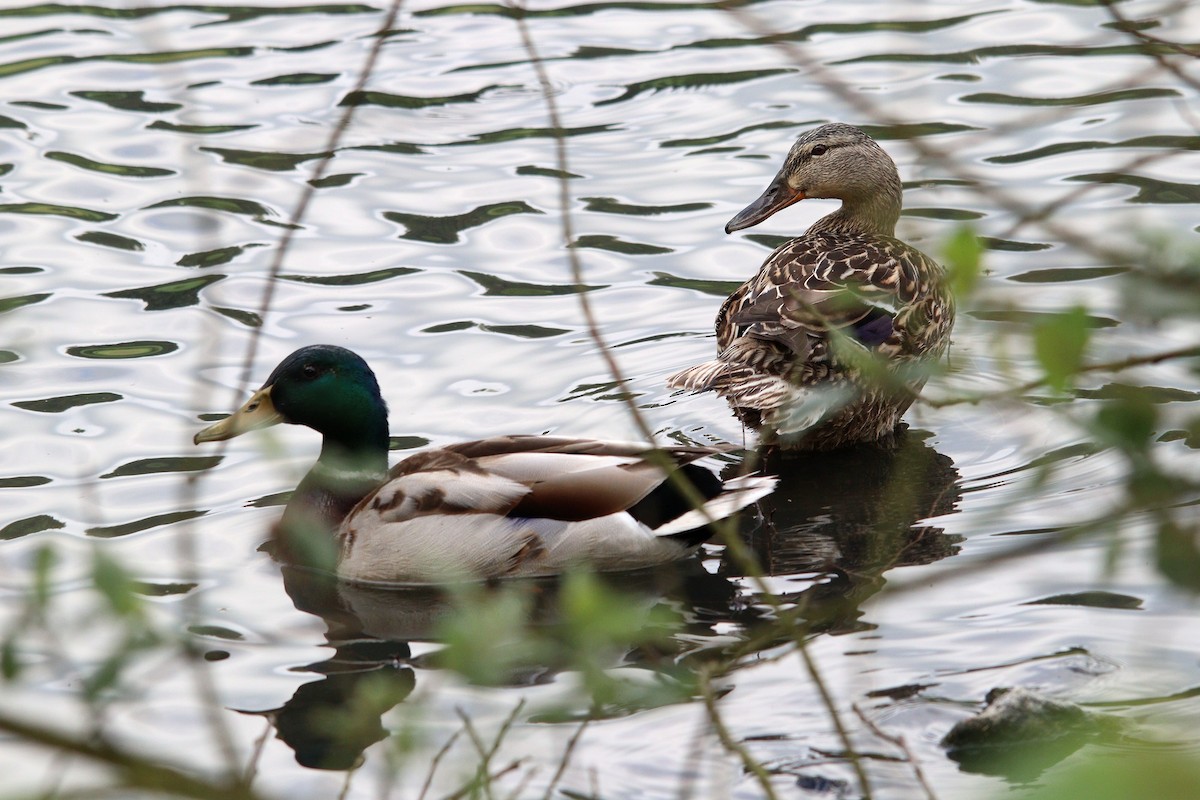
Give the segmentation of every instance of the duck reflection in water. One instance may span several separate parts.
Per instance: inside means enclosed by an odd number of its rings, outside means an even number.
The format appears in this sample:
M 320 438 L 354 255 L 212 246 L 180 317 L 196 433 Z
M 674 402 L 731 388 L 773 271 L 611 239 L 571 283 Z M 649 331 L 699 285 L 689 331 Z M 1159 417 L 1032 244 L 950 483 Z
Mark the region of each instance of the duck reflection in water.
M 901 425 L 888 444 L 864 444 L 824 453 L 768 454 L 766 467 L 780 479 L 775 492 L 758 504 L 766 522 L 747 535 L 764 574 L 805 576 L 804 589 L 776 596 L 785 605 L 803 604 L 803 614 L 813 632 L 846 633 L 871 627 L 859 621 L 861 604 L 885 586 L 884 572 L 894 567 L 928 564 L 958 553 L 961 537 L 920 521 L 953 512 L 961 498 L 959 474 L 950 458 L 927 445 L 928 433 Z M 731 577 L 744 575 L 738 565 L 725 556 L 720 573 Z
M 901 428 L 890 446 L 866 445 L 828 453 L 782 457 L 767 466 L 781 478 L 777 492 L 760 503 L 761 519 L 742 514 L 742 531 L 767 575 L 803 577 L 803 589 L 777 596 L 782 603 L 800 607 L 811 632 L 842 633 L 869 628 L 861 620 L 860 605 L 885 585 L 884 572 L 893 567 L 929 563 L 957 553 L 960 538 L 918 521 L 952 512 L 959 500 L 958 473 L 950 459 L 927 445 L 928 433 Z M 410 694 L 420 670 L 442 668 L 438 650 L 413 658 L 409 642 L 435 642 L 442 624 L 463 606 L 453 593 L 432 588 L 389 589 L 351 584 L 309 569 L 283 566 L 284 586 L 298 609 L 321 617 L 327 625 L 326 639 L 335 652 L 328 660 L 298 668 L 323 677 L 301 685 L 283 706 L 269 713 L 279 738 L 295 751 L 297 761 L 309 767 L 339 770 L 354 767 L 368 746 L 388 736 L 381 717 Z M 669 615 L 671 635 L 664 640 L 631 642 L 614 657 L 612 666 L 640 666 L 659 672 L 687 670 L 738 644 L 713 632 L 731 623 L 749 634 L 769 633 L 756 644 L 765 648 L 790 638 L 795 631 L 769 630 L 779 622 L 760 604 L 746 601 L 743 572 L 725 553 L 715 560 L 692 559 L 652 570 L 603 576 L 603 580 L 650 626 Z M 562 581 L 555 579 L 536 579 L 479 586 L 478 592 L 524 592 L 528 626 L 545 631 L 562 621 Z M 523 686 L 551 682 L 560 671 L 572 668 L 561 652 L 524 661 L 503 676 L 500 685 Z M 599 717 L 622 710 L 590 708 L 583 713 Z
M 364 749 L 388 736 L 381 717 L 411 694 L 419 671 L 447 667 L 441 649 L 414 656 L 409 643 L 436 642 L 464 609 L 520 597 L 522 604 L 521 632 L 513 643 L 516 648 L 548 640 L 558 646 L 520 652 L 502 672 L 486 679 L 487 684 L 514 687 L 548 683 L 564 670 L 574 669 L 579 656 L 567 641 L 557 642 L 564 628 L 563 595 L 570 578 L 519 579 L 471 586 L 466 600 L 454 590 L 431 587 L 382 588 L 345 582 L 328 573 L 282 564 L 283 585 L 298 610 L 321 617 L 327 627 L 325 639 L 335 652 L 328 660 L 298 667 L 294 671 L 318 674 L 322 679 L 302 684 L 281 707 L 260 713 L 273 722 L 277 737 L 292 749 L 299 764 L 316 769 L 346 770 L 360 762 Z M 689 698 L 688 681 L 674 682 L 667 673 L 687 669 L 677 664 L 681 650 L 703 650 L 694 641 L 711 634 L 713 624 L 734 619 L 749 627 L 761 612 L 739 606 L 736 585 L 706 571 L 698 558 L 652 569 L 592 576 L 620 601 L 620 612 L 635 631 L 628 642 L 610 641 L 611 651 L 601 655 L 604 668 L 639 666 L 666 677 L 664 685 L 681 687 L 682 694 L 663 693 L 661 703 Z M 597 717 L 628 712 L 629 708 L 590 708 L 580 710 L 581 715 Z M 657 626 L 662 635 L 644 634 Z

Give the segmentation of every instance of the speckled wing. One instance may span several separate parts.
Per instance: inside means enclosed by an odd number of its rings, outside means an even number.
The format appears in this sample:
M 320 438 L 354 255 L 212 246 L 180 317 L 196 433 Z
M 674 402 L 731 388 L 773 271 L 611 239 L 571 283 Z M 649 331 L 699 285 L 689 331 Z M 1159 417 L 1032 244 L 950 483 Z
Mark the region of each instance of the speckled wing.
M 808 360 L 814 339 L 826 339 L 830 331 L 842 330 L 870 348 L 886 342 L 895 332 L 893 323 L 900 309 L 916 297 L 921 288 L 921 274 L 930 271 L 923 254 L 897 240 L 879 236 L 816 235 L 797 238 L 779 247 L 767 260 L 760 272 L 728 299 L 719 319 L 719 346 L 723 349 L 740 335 L 785 344 L 795 362 Z

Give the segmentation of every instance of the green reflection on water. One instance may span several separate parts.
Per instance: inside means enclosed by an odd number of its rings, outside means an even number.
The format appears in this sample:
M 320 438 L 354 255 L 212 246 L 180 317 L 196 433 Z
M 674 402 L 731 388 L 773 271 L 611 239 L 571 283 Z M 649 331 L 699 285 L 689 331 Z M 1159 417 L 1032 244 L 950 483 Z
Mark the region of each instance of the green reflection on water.
M 495 219 L 516 214 L 543 214 L 523 201 L 510 201 L 481 206 L 463 214 L 441 217 L 431 217 L 415 214 L 391 211 L 383 213 L 384 218 L 404 225 L 407 230 L 399 238 L 439 244 L 452 244 L 459 241 L 459 234 L 466 229 L 480 226 Z
M 1052 98 L 1037 98 L 997 93 L 979 93 L 967 95 L 959 98 L 962 102 L 985 103 L 1007 105 L 1043 107 L 1072 106 L 1090 106 L 1131 100 L 1164 97 L 1177 97 L 1180 93 L 1173 89 L 1138 88 L 1110 91 L 1070 97 Z
M 1003 239 L 992 237 L 979 237 L 979 240 L 986 249 L 996 251 L 1021 252 L 1034 252 L 1049 249 L 1053 246 L 1047 243 L 1025 242 Z
M 165 130 L 184 133 L 202 135 L 213 135 L 248 130 L 258 127 L 257 125 L 194 125 L 174 123 L 160 120 L 150 124 L 147 128 Z
M 418 109 L 454 104 L 475 102 L 488 92 L 501 87 L 497 85 L 490 85 L 473 92 L 439 97 L 420 97 L 401 95 L 378 91 L 364 91 L 348 93 L 338 106 L 354 106 L 373 105 L 387 108 Z
M 138 240 L 102 231 L 87 231 L 74 237 L 79 241 L 117 249 L 136 252 L 144 250 L 144 244 Z
M 265 206 L 255 201 L 238 198 L 211 196 L 189 196 L 157 202 L 145 208 L 152 209 L 167 207 L 192 207 L 223 211 L 260 218 L 271 216 L 275 213 Z
M 714 203 L 706 202 L 695 202 L 661 206 L 648 206 L 628 204 L 611 197 L 585 197 L 580 199 L 585 202 L 585 210 L 605 213 L 638 216 L 651 216 L 674 213 L 679 213 L 702 210 L 713 207 Z
M 9 311 L 25 306 L 34 304 L 42 301 L 52 296 L 48 293 L 41 293 L 0 299 L 0 314 Z
M 250 21 L 271 16 L 300 16 L 312 14 L 340 15 L 378 13 L 378 9 L 367 4 L 316 4 L 279 7 L 257 6 L 230 6 L 205 5 L 187 6 L 192 10 L 222 17 L 205 25 Z M 168 4 L 161 6 L 108 7 L 96 5 L 72 5 L 68 7 L 71 14 L 107 19 L 134 20 L 166 13 L 176 13 L 181 6 Z M 64 6 L 56 3 L 45 3 L 0 10 L 0 17 L 36 17 L 60 15 L 64 13 Z
M 474 281 L 486 290 L 484 294 L 490 296 L 523 296 L 528 297 L 569 295 L 581 292 L 608 288 L 608 285 L 550 284 L 539 284 L 507 280 L 490 274 L 463 270 L 457 272 Z
M 1130 271 L 1130 267 L 1110 266 L 1102 267 L 1050 268 L 1046 269 L 1033 270 L 1009 277 L 1008 280 L 1024 283 L 1055 283 L 1081 281 L 1101 278 L 1124 273 Z
M 28 202 L 22 203 L 0 204 L 0 213 L 13 213 L 39 215 L 60 216 L 92 222 L 102 222 L 114 220 L 118 215 L 87 209 L 43 203 Z
M 99 526 L 90 528 L 85 531 L 87 536 L 98 538 L 117 538 L 161 526 L 197 518 L 205 515 L 209 512 L 202 510 L 186 510 L 155 515 L 126 523 L 110 526 Z
M 338 73 L 293 73 L 252 81 L 250 85 L 263 86 L 275 86 L 279 85 L 292 86 L 301 86 L 327 83 L 335 80 L 341 75 Z
M 1171 55 L 1177 52 L 1169 45 L 1136 44 L 1105 46 L 1035 45 L 1007 45 L 982 47 L 970 50 L 939 53 L 886 53 L 872 54 L 831 62 L 831 66 L 876 62 L 976 64 L 983 60 L 997 58 L 1048 57 L 1074 57 Z
M 45 152 L 45 158 L 70 164 L 77 167 L 91 171 L 125 177 L 159 177 L 175 175 L 176 171 L 160 168 L 113 164 L 97 161 L 75 154 L 59 151 Z
M 0 478 L 0 489 L 5 488 L 25 488 L 44 485 L 51 482 L 50 478 L 42 476 L 13 476 L 15 477 Z
M 346 173 L 331 175 L 322 178 L 308 181 L 309 184 L 315 188 L 333 188 L 345 186 L 351 183 L 354 178 L 362 176 L 365 173 Z
M 237 631 L 222 626 L 209 624 L 194 624 L 187 627 L 188 632 L 196 635 L 212 637 L 224 639 L 232 641 L 241 641 L 245 639 L 244 635 Z
M 817 124 L 817 120 L 807 120 L 803 122 L 775 121 L 742 127 L 730 133 L 720 134 L 699 138 L 675 139 L 660 141 L 659 146 L 665 148 L 680 148 L 703 147 L 721 144 L 738 138 L 746 133 L 762 130 L 784 129 Z
M 1159 135 L 1139 137 L 1119 142 L 1109 142 L 1090 140 L 1058 143 L 1018 153 L 993 156 L 984 159 L 985 162 L 1001 164 L 1020 163 L 1057 155 L 1081 151 L 1114 148 L 1155 148 L 1189 150 L 1200 150 L 1200 137 L 1187 136 Z
M 556 169 L 541 167 L 533 165 L 525 165 L 517 168 L 516 175 L 529 176 L 549 177 L 557 179 L 576 179 L 584 177 L 583 175 L 563 171 Z
M 902 211 L 902 215 L 916 217 L 951 220 L 970 220 L 982 218 L 985 214 L 964 209 L 942 208 L 910 208 Z
M 457 332 L 474 328 L 478 323 L 468 320 L 462 320 L 432 325 L 422 329 L 421 333 L 437 334 L 444 333 Z
M 1174 183 L 1137 175 L 1118 173 L 1094 173 L 1068 177 L 1064 180 L 1076 182 L 1093 182 L 1101 184 L 1121 184 L 1135 187 L 1140 191 L 1127 202 L 1135 203 L 1162 204 L 1185 204 L 1200 203 L 1200 186 L 1193 184 Z
M 615 130 L 618 126 L 614 123 L 608 124 L 594 125 L 560 129 L 545 127 L 541 128 L 525 127 L 512 128 L 480 134 L 476 134 L 467 140 L 450 143 L 446 146 L 458 146 L 503 143 L 526 139 L 557 139 L 561 136 L 568 138 L 592 134 L 609 132 Z
M 251 248 L 267 246 L 261 243 L 248 243 L 244 245 L 226 247 L 184 255 L 175 263 L 179 266 L 207 268 L 227 263 Z
M 146 311 L 156 311 L 197 305 L 199 301 L 199 294 L 204 288 L 226 278 L 222 273 L 192 278 L 149 287 L 143 287 L 104 293 L 103 296 L 124 299 L 135 299 L 144 301 Z
M 940 135 L 979 130 L 979 128 L 973 126 L 949 123 L 933 122 L 886 125 L 876 125 L 862 124 L 858 126 L 870 136 L 878 140 L 904 140 L 926 136 Z
M 1010 323 L 1025 325 L 1030 325 L 1059 316 L 1056 312 L 1040 312 L 1015 309 L 1009 309 L 989 310 L 982 309 L 966 311 L 967 315 L 983 321 Z M 1090 328 L 1106 328 L 1115 327 L 1121 324 L 1116 320 L 1105 317 L 1089 315 L 1085 317 L 1085 325 Z
M 199 584 L 192 582 L 167 582 L 145 581 L 134 581 L 131 585 L 132 590 L 145 596 L 156 597 L 161 597 L 186 594 L 196 588 Z
M 436 324 L 422 329 L 422 333 L 435 334 L 457 332 L 477 328 L 481 331 L 513 336 L 526 339 L 535 339 L 550 338 L 573 332 L 570 330 L 532 324 L 515 324 L 511 325 L 482 323 L 467 320 Z
M 253 328 L 261 327 L 262 323 L 262 319 L 260 315 L 256 313 L 248 311 L 223 307 L 218 307 L 214 306 L 213 310 L 248 327 Z
M 789 68 L 773 68 L 717 73 L 698 73 L 675 76 L 667 76 L 628 84 L 624 93 L 616 97 L 596 102 L 594 106 L 599 107 L 626 101 L 646 92 L 676 89 L 688 89 L 740 83 L 781 74 L 792 73 L 796 70 Z
M 10 540 L 44 531 L 64 528 L 66 524 L 49 515 L 38 515 L 12 522 L 0 529 L 0 540 Z
M 67 354 L 78 357 L 100 359 L 126 359 L 158 356 L 173 352 L 179 348 L 179 344 L 163 341 L 132 341 L 117 343 L 66 347 Z
M 271 171 L 282 172 L 293 170 L 299 165 L 305 162 L 325 157 L 328 153 L 301 153 L 297 154 L 207 147 L 200 147 L 199 151 L 214 153 L 227 163 Z
M 1108 383 L 1097 389 L 1077 389 L 1076 396 L 1082 398 L 1093 399 L 1133 400 L 1154 404 L 1177 402 L 1193 402 L 1200 399 L 1200 392 L 1190 391 L 1169 387 L 1147 386 L 1118 383 Z
M 585 248 L 596 249 L 620 253 L 628 255 L 653 255 L 671 253 L 674 249 L 640 243 L 626 242 L 612 235 L 591 234 L 580 237 L 569 246 L 576 248 Z
M 125 63 L 152 64 L 168 64 L 186 61 L 215 58 L 232 58 L 247 57 L 254 54 L 256 48 L 248 47 L 230 47 L 153 53 L 102 56 L 95 59 Z M 160 104 L 164 106 L 171 104 Z
M 83 99 L 104 104 L 118 110 L 123 110 L 156 113 L 178 110 L 184 107 L 180 104 L 169 102 L 165 103 L 148 101 L 144 99 L 145 91 L 107 91 L 80 90 L 71 92 L 72 95 Z
M 732 293 L 741 283 L 736 281 L 727 281 L 684 278 L 665 272 L 655 271 L 653 280 L 647 282 L 647 285 L 688 289 L 723 298 Z
M 420 268 L 406 267 L 396 267 L 367 272 L 339 275 L 311 275 L 289 274 L 278 276 L 282 279 L 311 284 L 339 286 L 351 286 L 379 282 L 392 278 L 422 272 Z
M 119 401 L 123 399 L 122 395 L 109 392 L 95 392 L 54 397 L 37 400 L 12 402 L 12 405 L 27 410 L 45 413 L 59 413 L 73 408 L 87 405 Z
M 103 479 L 139 475 L 190 472 L 206 470 L 216 466 L 223 460 L 223 456 L 188 456 L 186 457 L 159 457 L 134 460 L 121 465 L 115 469 L 99 477 Z
M 1141 609 L 1144 601 L 1137 597 L 1101 590 L 1087 591 L 1059 594 L 1028 601 L 1021 605 L 1067 605 L 1098 608 L 1121 609 Z

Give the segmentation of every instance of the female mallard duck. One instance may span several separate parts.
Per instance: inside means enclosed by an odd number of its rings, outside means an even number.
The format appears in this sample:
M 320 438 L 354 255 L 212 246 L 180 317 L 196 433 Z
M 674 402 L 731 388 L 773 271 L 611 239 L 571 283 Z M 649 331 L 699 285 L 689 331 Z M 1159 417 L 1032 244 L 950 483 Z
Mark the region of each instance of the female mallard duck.
M 763 443 L 787 449 L 822 450 L 889 437 L 926 379 L 929 365 L 946 351 L 955 313 L 940 265 L 893 235 L 901 208 L 902 186 L 893 160 L 863 131 L 847 124 L 827 124 L 799 136 L 777 175 L 761 196 L 726 224 L 727 234 L 758 224 L 779 210 L 806 198 L 840 199 L 842 207 L 814 223 L 805 234 L 781 244 L 766 260 L 757 274 L 727 297 L 716 318 L 718 358 L 671 375 L 668 385 L 698 391 L 712 390 L 725 397 L 744 424 L 759 430 Z
M 744 476 L 724 482 L 692 461 L 718 451 L 697 446 L 655 450 L 644 445 L 542 436 L 506 436 L 459 444 L 413 454 L 388 471 L 387 408 L 373 372 L 361 357 L 345 348 L 317 344 L 297 350 L 279 364 L 262 387 L 237 412 L 195 435 L 195 443 L 223 440 L 278 423 L 304 424 L 324 436 L 320 456 L 290 499 L 274 532 L 279 556 L 289 562 L 334 569 L 343 580 L 367 583 L 436 583 L 459 578 L 493 578 L 550 575 L 580 563 L 603 572 L 659 565 L 692 554 L 709 534 L 707 522 L 726 517 L 772 491 L 774 478 Z M 704 501 L 702 510 L 695 510 L 669 473 L 682 474 Z

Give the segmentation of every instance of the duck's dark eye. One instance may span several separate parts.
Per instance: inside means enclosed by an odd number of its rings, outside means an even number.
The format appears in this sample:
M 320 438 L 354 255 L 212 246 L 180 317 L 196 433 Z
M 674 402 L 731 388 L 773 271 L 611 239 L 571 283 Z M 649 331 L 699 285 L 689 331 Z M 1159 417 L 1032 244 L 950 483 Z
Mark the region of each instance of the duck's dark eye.
M 306 379 L 313 379 L 317 377 L 319 373 L 319 369 L 313 364 L 305 364 L 301 369 L 302 376 Z
M 818 156 L 822 155 L 827 152 L 828 147 L 823 144 L 817 144 L 812 148 L 811 153 L 812 156 Z

